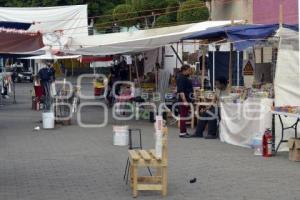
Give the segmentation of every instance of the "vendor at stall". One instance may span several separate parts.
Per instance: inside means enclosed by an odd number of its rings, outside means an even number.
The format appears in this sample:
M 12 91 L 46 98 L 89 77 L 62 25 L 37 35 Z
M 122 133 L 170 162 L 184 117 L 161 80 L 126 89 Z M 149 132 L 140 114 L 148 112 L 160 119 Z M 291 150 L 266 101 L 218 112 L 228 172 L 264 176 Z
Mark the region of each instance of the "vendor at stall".
M 192 101 L 193 87 L 191 80 L 189 80 L 189 77 L 191 73 L 191 67 L 188 65 L 183 65 L 181 68 L 181 72 L 178 76 L 176 81 L 177 89 L 177 93 L 179 100 L 180 104 L 179 108 L 180 122 L 180 130 L 179 137 L 183 138 L 187 138 L 191 137 L 191 135 L 187 133 L 186 123 L 186 119 L 188 116 L 189 109 L 189 105 Z
M 224 96 L 228 95 L 227 88 L 228 80 L 224 77 L 219 77 L 216 81 L 216 92 L 214 105 L 209 106 L 206 111 L 202 112 L 202 114 L 200 114 L 200 118 L 198 120 L 196 131 L 193 137 L 203 137 L 203 133 L 207 124 L 208 128 L 208 131 L 206 137 L 205 135 L 205 139 L 216 139 L 218 136 L 218 120 L 220 119 L 219 110 L 220 112 L 219 106 L 219 102 L 222 96 Z

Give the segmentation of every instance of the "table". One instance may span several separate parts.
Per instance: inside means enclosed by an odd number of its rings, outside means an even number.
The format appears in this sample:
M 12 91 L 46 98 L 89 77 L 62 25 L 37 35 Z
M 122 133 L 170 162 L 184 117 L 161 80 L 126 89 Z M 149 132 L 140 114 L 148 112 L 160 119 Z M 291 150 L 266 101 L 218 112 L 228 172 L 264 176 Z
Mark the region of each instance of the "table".
M 285 142 L 288 142 L 288 140 L 284 140 L 284 134 L 286 130 L 290 129 L 294 129 L 295 133 L 295 138 L 297 138 L 297 130 L 298 124 L 300 120 L 300 114 L 290 113 L 286 112 L 272 111 L 272 151 L 275 155 L 276 154 L 281 144 Z M 275 139 L 275 118 L 276 114 L 279 118 L 279 119 L 281 126 L 281 138 L 277 147 L 276 148 Z M 291 125 L 292 126 L 285 127 L 282 120 L 282 116 L 287 117 L 289 117 L 296 118 L 296 122 Z

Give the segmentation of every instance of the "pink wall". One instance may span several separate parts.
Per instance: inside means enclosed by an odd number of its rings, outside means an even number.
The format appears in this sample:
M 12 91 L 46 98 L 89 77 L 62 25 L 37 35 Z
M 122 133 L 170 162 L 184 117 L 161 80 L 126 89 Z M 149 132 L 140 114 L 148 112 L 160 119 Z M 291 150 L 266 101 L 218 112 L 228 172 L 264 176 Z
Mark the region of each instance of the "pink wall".
M 260 23 L 264 24 L 273 23 L 278 23 L 279 21 L 279 8 L 280 2 L 281 0 L 253 0 L 253 23 Z M 299 16 L 298 9 L 298 0 L 282 0 L 283 4 L 283 11 L 284 15 L 283 20 L 284 18 L 284 23 L 289 24 L 298 24 L 298 14 Z

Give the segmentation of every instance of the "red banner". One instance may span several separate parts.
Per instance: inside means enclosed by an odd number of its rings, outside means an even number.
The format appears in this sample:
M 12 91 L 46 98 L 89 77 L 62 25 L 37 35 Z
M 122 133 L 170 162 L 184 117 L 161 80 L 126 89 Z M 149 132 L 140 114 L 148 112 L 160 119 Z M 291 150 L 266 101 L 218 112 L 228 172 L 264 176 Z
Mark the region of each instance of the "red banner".
M 83 63 L 87 63 L 96 62 L 108 62 L 113 61 L 113 57 L 98 57 L 88 56 L 84 56 L 79 60 Z

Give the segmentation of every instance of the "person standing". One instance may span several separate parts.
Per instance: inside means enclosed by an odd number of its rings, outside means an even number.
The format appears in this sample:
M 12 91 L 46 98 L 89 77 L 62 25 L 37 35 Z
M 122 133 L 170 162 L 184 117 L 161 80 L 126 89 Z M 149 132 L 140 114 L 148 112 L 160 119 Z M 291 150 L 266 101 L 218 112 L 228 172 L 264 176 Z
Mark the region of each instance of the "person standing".
M 191 73 L 191 67 L 188 65 L 183 65 L 181 68 L 181 72 L 178 76 L 176 81 L 177 89 L 177 94 L 179 98 L 180 105 L 179 106 L 180 126 L 180 130 L 179 137 L 183 138 L 187 138 L 191 137 L 191 135 L 187 133 L 186 123 L 186 119 L 188 116 L 189 109 L 189 105 L 192 101 L 193 87 L 191 80 L 189 80 L 189 77 Z

